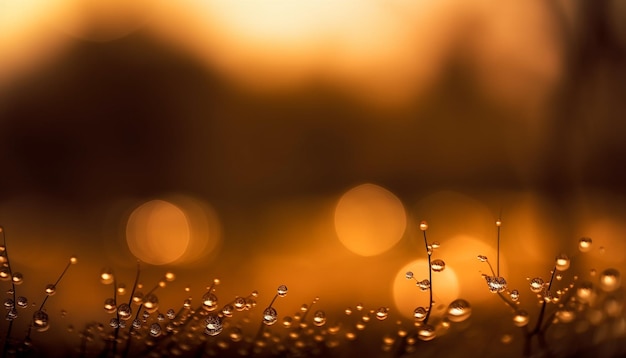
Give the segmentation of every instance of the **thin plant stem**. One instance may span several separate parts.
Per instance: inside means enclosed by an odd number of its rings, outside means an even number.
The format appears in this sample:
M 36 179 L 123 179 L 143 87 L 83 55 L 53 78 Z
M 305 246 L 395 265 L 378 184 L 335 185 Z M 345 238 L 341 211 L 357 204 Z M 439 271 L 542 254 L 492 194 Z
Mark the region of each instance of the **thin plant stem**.
M 544 298 L 542 305 L 537 322 L 533 331 L 529 334 L 534 335 L 540 332 L 541 325 L 544 317 L 547 304 L 547 302 Z M 551 277 L 549 282 L 547 290 L 549 291 L 553 282 L 553 280 L 555 276 L 556 270 L 556 265 L 552 271 Z
M 426 314 L 424 321 L 425 324 L 427 324 L 432 310 L 433 301 L 432 274 L 431 259 L 431 255 L 429 251 L 427 239 L 426 234 L 426 230 L 423 230 L 423 235 L 425 247 L 428 259 L 429 279 L 429 308 Z

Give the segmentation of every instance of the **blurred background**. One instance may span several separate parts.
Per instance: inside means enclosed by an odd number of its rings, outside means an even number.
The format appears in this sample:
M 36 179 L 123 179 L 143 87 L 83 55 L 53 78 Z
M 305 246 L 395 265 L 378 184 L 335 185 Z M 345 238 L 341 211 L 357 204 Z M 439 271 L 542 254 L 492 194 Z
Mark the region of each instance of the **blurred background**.
M 151 287 L 167 270 L 176 273 L 178 279 L 159 292 L 162 307 L 179 307 L 187 296 L 200 297 L 214 278 L 220 278 L 219 295 L 226 301 L 258 289 L 260 307 L 268 304 L 280 283 L 289 286 L 289 294 L 277 302 L 279 314 L 292 312 L 319 296 L 318 307 L 348 328 L 344 309 L 362 303 L 368 308 L 389 307 L 391 319 L 371 329 L 379 339 L 399 319 L 410 323 L 414 308 L 429 296 L 403 277 L 406 270 L 427 277 L 426 255 L 419 227 L 421 219 L 429 222 L 429 238 L 442 244 L 435 254 L 446 261 L 446 279 L 432 278 L 437 306 L 464 297 L 474 308 L 470 324 L 451 334 L 458 346 L 432 341 L 421 350 L 423 354 L 453 354 L 471 349 L 479 356 L 521 355 L 521 336 L 509 319 L 507 307 L 489 293 L 481 274 L 488 269 L 475 256 L 496 257 L 495 219 L 502 219 L 501 265 L 510 286 L 519 287 L 531 312 L 537 311 L 525 278 L 541 275 L 548 279 L 555 255 L 567 252 L 579 277 L 589 276 L 590 269 L 625 268 L 626 115 L 626 4 L 619 1 L 545 1 L 269 0 L 162 1 L 0 0 L 0 222 L 6 233 L 12 269 L 25 275 L 20 288 L 33 302 L 41 302 L 45 285 L 55 281 L 71 254 L 79 258 L 47 305 L 54 329 L 32 337 L 36 342 L 62 346 L 63 355 L 79 345 L 78 331 L 89 322 L 108 322 L 101 304 L 112 292 L 98 281 L 102 268 L 110 267 L 127 287 L 132 286 L 137 259 L 143 262 L 141 282 Z M 590 335 L 588 345 L 568 347 L 567 356 L 626 334 L 621 307 L 618 324 L 592 336 L 589 329 L 561 335 L 559 343 Z M 581 237 L 592 237 L 595 249 L 583 255 L 576 248 Z M 17 327 L 11 335 L 20 337 L 29 324 L 26 319 Z M 603 345 L 607 357 L 625 348 Z

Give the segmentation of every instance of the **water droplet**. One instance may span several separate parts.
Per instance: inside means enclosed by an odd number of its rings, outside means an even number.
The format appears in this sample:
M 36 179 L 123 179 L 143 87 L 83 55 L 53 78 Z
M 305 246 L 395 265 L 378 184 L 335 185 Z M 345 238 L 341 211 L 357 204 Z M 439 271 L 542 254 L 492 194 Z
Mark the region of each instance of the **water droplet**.
M 161 313 L 160 312 L 157 316 L 157 320 L 160 322 L 165 321 L 165 315 L 164 315 Z
M 348 307 L 349 308 L 346 308 L 344 312 L 345 312 L 345 314 L 349 316 L 350 315 L 352 314 L 352 309 Z
M 185 299 L 183 303 L 183 308 L 186 309 L 191 309 L 192 302 L 192 298 L 190 297 L 189 297 Z
M 488 258 L 486 256 L 482 255 L 478 255 L 477 258 L 479 261 L 484 262 L 488 261 Z
M 154 324 L 151 324 L 149 332 L 152 337 L 157 337 L 161 334 L 162 330 L 161 326 L 157 323 L 152 323 Z
M 300 311 L 303 312 L 303 313 L 308 311 L 309 309 L 308 305 L 306 304 L 302 304 L 300 308 Z
M 229 336 L 232 341 L 234 342 L 238 342 L 242 340 L 243 339 L 243 335 L 241 329 L 237 327 L 233 327 L 230 332 Z
M 469 302 L 463 299 L 457 299 L 449 304 L 447 311 L 447 316 L 450 321 L 455 322 L 461 322 L 465 320 L 470 317 L 472 310 Z
M 6 298 L 3 304 L 5 308 L 5 309 L 9 309 L 14 308 L 14 301 L 10 298 Z
M 434 241 L 431 245 L 432 249 L 436 249 L 440 248 L 440 243 L 438 241 Z
M 21 308 L 25 308 L 28 306 L 28 302 L 27 298 L 23 296 L 19 296 L 18 298 L 17 296 L 17 306 Z
M 104 308 L 107 313 L 114 313 L 116 310 L 117 309 L 115 300 L 112 298 L 107 298 L 104 303 Z
M 149 318 L 150 314 L 150 312 L 149 312 L 145 310 L 144 310 L 142 314 L 142 318 L 145 320 Z
M 556 257 L 555 262 L 555 266 L 558 271 L 563 271 L 567 270 L 570 266 L 570 260 L 569 258 L 566 254 L 562 253 Z
M 10 271 L 8 267 L 2 267 L 0 270 L 0 280 L 5 281 L 6 281 L 10 280 L 11 276 L 11 275 Z
M 264 310 L 263 315 L 263 323 L 269 326 L 275 324 L 277 320 L 277 316 L 278 316 L 277 312 L 273 307 L 269 307 Z
M 154 312 L 158 309 L 159 305 L 159 300 L 158 298 L 155 294 L 151 293 L 144 297 L 143 304 L 144 308 L 150 313 Z
M 510 297 L 512 301 L 517 301 L 519 298 L 519 291 L 516 289 L 515 289 L 510 292 Z
M 18 314 L 16 308 L 13 307 L 13 308 L 8 309 L 6 317 L 6 320 L 11 321 L 17 318 L 18 316 Z
M 407 271 L 405 275 L 406 279 L 412 279 L 414 276 L 413 272 L 411 271 Z
M 114 278 L 113 271 L 109 268 L 104 268 L 101 272 L 100 276 L 100 280 L 102 284 L 106 284 L 107 285 L 113 283 Z
M 588 252 L 591 250 L 592 244 L 592 239 L 588 237 L 582 237 L 579 241 L 578 245 L 579 251 L 584 252 Z
M 220 317 L 214 314 L 210 314 L 205 320 L 205 334 L 209 335 L 210 336 L 215 336 L 221 333 L 223 329 L 223 326 L 222 321 Z
M 431 262 L 431 269 L 435 272 L 440 272 L 444 270 L 445 268 L 445 263 L 443 260 L 439 259 L 436 259 Z
M 556 274 L 555 279 L 556 277 L 557 281 L 561 281 L 563 279 L 563 275 L 561 274 Z
M 615 297 L 609 297 L 605 300 L 604 305 L 604 310 L 606 313 L 608 317 L 612 317 L 613 318 L 618 317 L 622 314 L 623 306 L 622 302 Z
M 502 223 L 501 220 L 497 220 L 495 223 L 497 227 L 500 227 Z
M 218 299 L 216 295 L 211 292 L 206 292 L 202 297 L 202 308 L 206 310 L 207 311 L 212 311 L 216 309 L 218 304 Z
M 280 285 L 277 290 L 277 294 L 281 297 L 284 297 L 287 293 L 288 290 L 286 285 Z
M 141 321 L 137 318 L 135 318 L 132 322 L 132 328 L 135 329 L 140 329 L 141 327 Z
M 518 327 L 522 327 L 527 325 L 529 321 L 529 316 L 527 312 L 523 310 L 518 310 L 515 314 L 513 318 L 514 325 Z
M 226 317 L 231 317 L 233 313 L 234 309 L 233 305 L 229 304 L 226 304 L 222 309 L 222 314 Z
M 49 327 L 49 323 L 48 314 L 41 310 L 37 310 L 33 315 L 33 326 L 39 331 L 44 331 L 48 329 Z
M 543 289 L 544 285 L 544 281 L 543 279 L 539 277 L 534 277 L 530 282 L 530 288 L 532 292 L 537 293 L 541 292 Z
M 562 307 L 557 311 L 555 315 L 558 320 L 563 323 L 568 323 L 572 322 L 575 318 L 576 317 L 576 313 L 572 308 L 566 307 Z
M 119 318 L 123 320 L 127 320 L 131 318 L 132 312 L 132 310 L 130 306 L 126 303 L 123 303 L 118 306 L 118 314 Z
M 119 328 L 119 320 L 116 318 L 111 318 L 110 323 L 109 321 L 109 326 L 112 328 Z
M 135 291 L 135 292 L 132 299 L 133 303 L 134 303 L 137 305 L 141 305 L 143 302 L 144 298 L 144 294 L 140 291 Z
M 317 327 L 323 326 L 326 322 L 326 315 L 324 311 L 319 310 L 314 313 L 313 321 L 314 325 L 319 326 Z
M 505 291 L 507 287 L 507 283 L 505 279 L 502 277 L 488 276 L 484 276 L 486 280 L 489 290 L 492 293 L 500 293 Z
M 23 275 L 19 272 L 14 272 L 12 276 L 12 281 L 15 285 L 19 285 L 23 283 Z
M 590 301 L 593 296 L 593 284 L 590 282 L 582 282 L 579 286 L 576 291 L 576 294 L 579 300 L 585 303 Z
M 430 282 L 428 279 L 424 279 L 424 280 L 417 282 L 417 286 L 419 287 L 421 291 L 425 291 L 429 289 L 430 287 Z
M 504 344 L 510 344 L 513 340 L 513 336 L 510 334 L 503 334 L 500 341 Z
M 45 288 L 45 293 L 49 296 L 51 296 L 55 294 L 56 292 L 56 286 L 53 284 L 47 284 Z
M 425 319 L 427 312 L 426 308 L 422 307 L 417 307 L 414 311 L 414 318 L 420 321 Z
M 436 336 L 435 328 L 430 325 L 426 324 L 421 326 L 418 329 L 418 338 L 423 341 L 428 341 L 433 340 Z
M 614 291 L 620 287 L 621 281 L 620 272 L 615 269 L 610 268 L 603 271 L 600 276 L 599 280 L 601 289 L 606 292 L 610 292 Z
M 421 221 L 421 222 L 419 226 L 421 231 L 426 231 L 428 229 L 428 225 L 426 221 Z
M 357 310 L 358 311 L 364 310 L 363 309 L 364 307 L 362 303 L 358 303 L 355 307 Z
M 245 310 L 246 302 L 245 298 L 241 297 L 236 297 L 235 301 L 234 302 L 235 309 L 239 310 L 237 311 L 242 311 L 244 308 Z
M 386 319 L 388 316 L 389 309 L 385 307 L 381 307 L 379 308 L 378 308 L 375 314 L 376 318 L 381 321 Z
M 164 277 L 167 282 L 171 282 L 175 280 L 175 274 L 171 272 L 167 272 L 164 276 Z

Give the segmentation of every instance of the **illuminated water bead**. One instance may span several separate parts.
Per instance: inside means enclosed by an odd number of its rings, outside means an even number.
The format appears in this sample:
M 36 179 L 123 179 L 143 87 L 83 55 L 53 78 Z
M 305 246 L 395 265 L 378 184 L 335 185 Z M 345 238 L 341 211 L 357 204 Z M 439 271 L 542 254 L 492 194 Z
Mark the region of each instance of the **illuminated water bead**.
M 211 292 L 206 292 L 202 297 L 202 308 L 208 311 L 212 311 L 216 309 L 218 304 L 218 299 L 216 295 Z
M 0 280 L 6 281 L 10 280 L 11 276 L 11 274 L 9 268 L 5 266 L 0 269 Z M 6 263 L 5 264 L 6 266 Z
M 160 312 L 157 316 L 157 320 L 160 322 L 164 321 L 165 319 L 165 315 L 164 315 L 161 313 Z
M 417 286 L 421 289 L 420 290 L 424 291 L 428 290 L 431 286 L 430 282 L 428 279 L 424 279 L 424 280 L 417 282 Z
M 413 315 L 415 319 L 420 321 L 424 320 L 427 314 L 427 309 L 423 307 L 418 307 L 414 310 L 414 314 Z
M 19 296 L 18 298 L 17 296 L 17 303 L 16 301 L 17 306 L 21 308 L 25 308 L 28 306 L 28 302 L 27 298 L 23 296 Z
M 108 313 L 114 313 L 116 310 L 117 309 L 115 299 L 111 298 L 107 298 L 104 302 L 104 310 Z
M 485 256 L 483 255 L 479 255 L 478 254 L 477 259 L 482 262 L 487 262 L 488 260 L 489 259 Z
M 245 298 L 241 297 L 236 297 L 234 303 L 235 309 L 239 310 L 237 311 L 242 311 L 246 306 L 246 302 Z
M 445 268 L 445 263 L 443 260 L 439 259 L 436 259 L 431 262 L 431 269 L 435 272 L 442 272 Z
M 141 321 L 137 318 L 132 321 L 132 328 L 135 329 L 140 329 L 141 327 Z
M 45 288 L 45 293 L 49 296 L 51 296 L 55 294 L 56 292 L 56 286 L 53 284 L 47 284 Z
M 381 321 L 386 319 L 388 316 L 389 309 L 385 307 L 381 307 L 379 308 L 378 308 L 375 314 L 376 318 Z
M 599 280 L 599 284 L 601 289 L 606 292 L 610 292 L 614 291 L 620 287 L 621 283 L 621 279 L 619 271 L 612 268 L 610 268 L 603 271 L 600 275 Z
M 224 316 L 227 317 L 231 317 L 233 313 L 234 309 L 234 306 L 230 304 L 226 304 L 222 309 L 221 311 Z
M 505 279 L 502 277 L 489 276 L 485 275 L 484 277 L 485 277 L 489 290 L 492 293 L 500 293 L 505 291 L 507 287 L 507 283 Z
M 167 282 L 171 282 L 175 280 L 175 274 L 171 272 L 167 272 L 164 276 L 164 277 Z
M 44 331 L 48 329 L 49 327 L 49 321 L 48 314 L 41 310 L 37 310 L 33 315 L 33 319 L 32 323 L 35 328 L 39 331 Z
M 512 301 L 518 301 L 519 297 L 519 291 L 516 289 L 515 289 L 510 292 L 510 297 Z
M 151 293 L 147 295 L 146 295 L 143 300 L 143 305 L 146 310 L 151 313 L 156 311 L 158 309 L 159 305 L 159 300 L 158 298 L 155 294 Z
M 118 306 L 118 314 L 119 318 L 123 320 L 127 320 L 131 318 L 132 314 L 132 310 L 130 306 L 126 303 L 123 303 Z
M 264 324 L 269 326 L 275 324 L 277 320 L 278 315 L 276 310 L 272 307 L 269 307 L 264 310 L 263 315 L 263 322 Z
M 565 323 L 569 323 L 573 321 L 576 317 L 576 313 L 574 309 L 569 307 L 561 307 L 555 314 L 556 317 L 560 322 Z
M 283 317 L 282 323 L 285 328 L 289 328 L 291 327 L 293 322 L 293 318 L 289 316 L 284 316 L 286 317 Z
M 592 244 L 592 239 L 588 237 L 582 237 L 579 241 L 578 245 L 579 251 L 584 252 L 588 252 L 591 250 Z
M 162 329 L 159 323 L 153 323 L 150 325 L 150 329 L 149 332 L 152 337 L 157 337 L 161 334 L 162 330 Z
M 422 231 L 426 231 L 428 228 L 428 223 L 425 221 L 421 221 L 420 225 L 419 226 L 420 230 Z
M 109 285 L 107 284 L 109 284 L 113 283 L 114 277 L 112 270 L 110 268 L 106 268 L 102 270 L 100 276 L 101 283 Z
M 414 275 L 412 271 L 407 271 L 405 275 L 406 279 L 413 279 Z
M 427 325 L 423 325 L 418 328 L 418 338 L 423 341 L 429 341 L 433 340 L 436 336 L 435 328 L 433 326 L 426 324 Z
M 21 273 L 17 272 L 14 272 L 12 276 L 12 282 L 17 285 L 19 285 L 23 283 L 23 276 Z
M 431 245 L 432 249 L 436 249 L 440 248 L 440 243 L 438 241 L 434 241 Z
M 120 324 L 119 320 L 116 318 L 111 318 L 111 320 L 109 322 L 109 326 L 114 329 L 119 328 Z
M 566 254 L 562 253 L 556 257 L 555 262 L 555 266 L 558 271 L 563 271 L 567 270 L 570 266 L 570 260 L 569 258 Z
M 593 284 L 590 282 L 582 282 L 579 286 L 576 291 L 576 295 L 580 301 L 585 302 L 586 302 L 590 301 L 593 296 Z
M 13 308 L 8 309 L 6 317 L 6 320 L 11 321 L 17 318 L 18 316 L 18 315 L 17 311 L 15 307 L 11 307 Z
M 536 277 L 532 279 L 529 284 L 532 292 L 537 293 L 541 292 L 544 286 L 544 281 L 543 279 L 539 277 Z
M 277 290 L 277 294 L 281 297 L 283 297 L 287 294 L 288 290 L 287 286 L 285 285 L 280 285 Z
M 324 311 L 319 310 L 317 311 L 316 311 L 314 315 L 313 320 L 314 325 L 318 326 L 319 327 L 323 326 L 326 322 L 327 319 Z
M 514 314 L 513 321 L 515 326 L 519 327 L 523 327 L 527 325 L 529 321 L 529 316 L 527 312 L 523 310 L 519 310 Z
M 456 299 L 449 304 L 447 311 L 447 316 L 450 321 L 455 322 L 461 322 L 465 320 L 470 317 L 472 310 L 469 302 L 463 299 Z
M 206 324 L 204 333 L 210 336 L 215 336 L 221 333 L 223 329 L 223 325 L 222 321 L 220 317 L 214 314 L 210 314 L 205 320 L 205 324 Z

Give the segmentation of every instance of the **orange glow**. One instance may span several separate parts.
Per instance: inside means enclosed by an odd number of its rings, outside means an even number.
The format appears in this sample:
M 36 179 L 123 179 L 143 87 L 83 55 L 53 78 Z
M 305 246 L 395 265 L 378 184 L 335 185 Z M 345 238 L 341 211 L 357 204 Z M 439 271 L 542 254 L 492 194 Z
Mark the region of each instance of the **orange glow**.
M 355 253 L 362 256 L 372 256 L 385 252 L 398 242 L 403 235 L 406 227 L 406 215 L 403 205 L 395 195 L 383 188 L 372 184 L 363 184 L 352 189 L 344 194 L 337 204 L 335 211 L 335 228 L 339 239 L 346 248 Z
M 393 294 L 395 306 L 399 313 L 408 318 L 413 318 L 413 311 L 419 306 L 428 307 L 429 292 L 420 290 L 416 285 L 415 281 L 406 279 L 405 275 L 407 271 L 413 272 L 415 278 L 419 280 L 428 279 L 428 261 L 425 259 L 419 259 L 411 262 L 400 269 L 395 276 L 393 287 Z M 433 272 L 432 278 L 433 300 L 433 314 L 443 314 L 449 303 L 460 297 L 459 282 L 456 272 L 447 264 L 445 270 L 441 272 Z
M 130 250 L 138 259 L 151 264 L 160 265 L 170 263 L 180 258 L 186 252 L 190 239 L 190 229 L 186 215 L 180 208 L 168 202 L 160 200 L 153 200 L 142 205 L 133 211 L 129 218 L 126 230 L 128 246 Z

